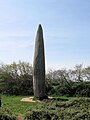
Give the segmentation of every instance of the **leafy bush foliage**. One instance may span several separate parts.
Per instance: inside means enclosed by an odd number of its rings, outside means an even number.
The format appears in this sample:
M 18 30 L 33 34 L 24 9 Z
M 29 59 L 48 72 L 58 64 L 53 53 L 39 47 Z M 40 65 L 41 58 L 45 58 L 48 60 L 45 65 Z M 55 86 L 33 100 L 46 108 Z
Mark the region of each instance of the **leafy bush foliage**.
M 9 109 L 5 108 L 0 108 L 0 120 L 16 120 L 16 117 L 15 116 Z
M 80 82 L 82 83 L 78 83 L 76 87 L 75 97 L 76 96 L 80 96 L 83 97 L 81 96 L 86 97 L 90 97 L 90 82 Z
M 19 62 L 19 64 L 16 64 L 14 61 L 14 63 L 10 65 L 6 65 L 1 67 L 0 76 L 0 92 L 13 95 L 32 95 L 33 93 L 33 87 L 32 72 L 32 68 L 30 64 L 22 62 Z
M 82 68 L 82 65 L 76 65 L 74 69 L 73 70 L 69 70 L 63 69 L 54 71 L 50 70 L 46 75 L 46 93 L 48 93 L 48 95 L 58 95 L 75 96 L 79 96 L 90 97 L 90 67 L 84 68 Z M 32 66 L 28 63 L 19 61 L 19 63 L 17 63 L 13 62 L 12 64 L 4 65 L 0 65 L 0 93 L 4 93 L 12 95 L 33 95 L 33 83 L 32 70 L 33 72 Z
M 87 97 L 90 97 L 90 82 L 71 82 L 71 86 L 70 84 L 68 85 L 69 84 L 58 85 L 58 87 L 54 87 L 53 90 L 54 88 L 54 94 L 61 96 L 62 95 L 69 96 L 73 97 L 72 96 Z
M 59 120 L 57 115 L 53 114 L 55 113 L 50 113 L 49 111 L 45 111 L 44 109 L 44 111 L 38 110 L 39 111 L 35 110 L 33 111 L 29 112 L 31 113 L 28 112 L 25 118 L 25 120 Z
M 41 107 L 42 108 L 36 108 L 36 109 L 34 108 L 33 110 L 31 109 L 28 110 L 25 117 L 25 120 L 86 120 L 84 119 L 89 120 L 90 118 L 90 99 L 84 98 L 77 98 L 79 99 L 75 99 L 68 101 L 64 102 L 58 101 L 55 102 L 55 100 L 50 102 L 50 101 L 44 103 Z

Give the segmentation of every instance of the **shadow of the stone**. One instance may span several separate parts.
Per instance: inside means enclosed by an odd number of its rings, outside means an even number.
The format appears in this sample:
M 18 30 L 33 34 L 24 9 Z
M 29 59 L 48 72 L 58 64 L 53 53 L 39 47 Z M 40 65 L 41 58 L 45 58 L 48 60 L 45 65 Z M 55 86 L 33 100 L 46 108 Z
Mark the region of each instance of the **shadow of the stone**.
M 64 98 L 52 98 L 52 100 L 59 101 L 68 101 L 68 99 Z

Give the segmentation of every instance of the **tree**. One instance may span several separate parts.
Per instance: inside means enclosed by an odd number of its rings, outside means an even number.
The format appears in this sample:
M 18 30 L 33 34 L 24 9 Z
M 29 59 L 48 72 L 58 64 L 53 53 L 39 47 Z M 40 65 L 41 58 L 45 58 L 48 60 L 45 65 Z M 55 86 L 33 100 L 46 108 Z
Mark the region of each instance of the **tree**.
M 7 93 L 7 94 L 20 95 L 31 95 L 33 94 L 33 90 L 32 85 L 33 87 L 32 72 L 32 66 L 28 63 L 19 61 L 19 63 L 12 62 L 14 63 L 11 64 L 1 65 L 0 74 L 0 92 Z

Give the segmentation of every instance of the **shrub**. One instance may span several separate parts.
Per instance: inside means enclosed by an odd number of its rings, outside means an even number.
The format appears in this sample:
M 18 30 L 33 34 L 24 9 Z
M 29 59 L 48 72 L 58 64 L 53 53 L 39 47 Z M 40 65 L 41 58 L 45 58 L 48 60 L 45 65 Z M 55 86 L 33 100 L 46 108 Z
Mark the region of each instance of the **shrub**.
M 90 97 L 90 83 L 88 82 L 81 82 L 77 84 L 76 89 L 75 96 L 88 97 Z
M 0 108 L 0 120 L 16 120 L 16 117 L 15 116 L 9 109 L 5 108 Z
M 0 67 L 0 92 L 9 94 L 14 95 L 32 95 L 33 93 L 33 88 L 31 87 L 33 87 L 32 83 L 33 85 L 32 74 L 32 66 L 28 63 L 22 62 L 20 60 L 18 64 L 14 62 L 12 63 L 14 64 L 2 65 Z
M 55 113 L 51 113 L 49 110 L 45 109 L 41 110 L 43 109 L 39 110 L 40 109 L 36 110 L 28 111 L 26 115 L 24 120 L 59 120 L 59 118 Z
M 65 102 L 63 101 L 64 102 L 58 101 L 51 101 L 45 102 L 42 106 L 38 108 L 38 106 L 35 110 L 35 107 L 33 110 L 33 108 L 28 110 L 27 112 L 24 120 L 89 120 L 90 118 L 90 99 L 88 98 L 80 98 L 76 99 L 73 99 Z
M 71 82 L 70 84 L 66 84 L 66 83 L 61 85 L 53 86 L 50 92 L 49 93 L 50 95 L 55 94 L 53 95 L 63 96 L 67 96 L 74 97 L 72 96 L 85 97 L 90 97 L 90 82 Z
M 12 95 L 33 95 L 33 84 L 32 75 L 26 74 L 18 76 L 16 78 L 12 76 L 8 73 L 3 72 L 0 76 L 0 77 L 2 81 L 1 83 L 0 81 L 0 92 Z

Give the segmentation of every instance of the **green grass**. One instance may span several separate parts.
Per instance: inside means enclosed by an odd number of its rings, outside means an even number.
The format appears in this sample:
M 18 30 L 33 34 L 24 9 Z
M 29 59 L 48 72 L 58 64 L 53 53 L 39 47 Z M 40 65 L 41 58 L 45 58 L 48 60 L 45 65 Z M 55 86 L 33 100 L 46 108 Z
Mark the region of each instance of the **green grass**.
M 1 95 L 2 107 L 5 107 L 10 109 L 13 113 L 18 114 L 24 114 L 28 108 L 32 108 L 32 109 L 40 106 L 44 103 L 42 102 L 24 102 L 20 101 L 21 99 L 27 97 L 31 97 L 29 96 L 13 96 L 5 95 Z M 58 96 L 54 96 L 54 98 L 68 99 L 69 100 L 74 98 L 68 97 L 62 96 L 64 97 Z
M 27 109 L 31 107 L 32 108 L 40 105 L 42 103 L 34 102 L 36 103 L 32 102 L 25 102 L 19 101 L 23 98 L 28 97 L 30 96 L 13 96 L 1 95 L 2 105 L 2 107 L 6 107 L 10 109 L 13 113 L 18 114 L 24 114 Z
M 51 101 L 47 100 L 42 100 L 44 101 L 38 102 L 38 101 L 34 103 L 35 102 L 25 102 L 19 101 L 23 98 L 28 97 L 30 96 L 15 96 L 1 95 L 2 105 L 2 107 L 9 108 L 14 114 L 18 115 L 22 114 L 24 116 L 26 113 L 27 108 L 29 111 L 30 109 L 30 114 L 31 112 L 31 110 L 36 110 L 36 111 L 38 110 L 55 112 L 55 114 L 58 114 L 60 116 L 64 115 L 65 119 L 65 120 L 69 120 L 72 117 L 76 119 L 77 118 L 82 118 L 86 116 L 87 117 L 88 115 L 88 119 L 90 116 L 90 98 L 83 98 L 85 97 L 80 98 L 74 97 L 58 96 L 54 96 L 55 99 Z M 59 102 L 57 98 L 61 98 L 59 100 Z M 87 119 L 85 119 L 87 120 L 89 120 Z M 66 100 L 68 101 L 65 101 Z

